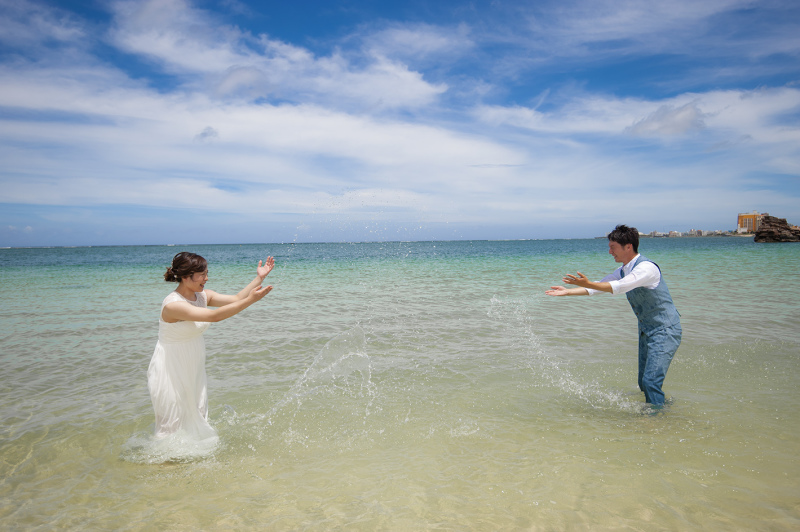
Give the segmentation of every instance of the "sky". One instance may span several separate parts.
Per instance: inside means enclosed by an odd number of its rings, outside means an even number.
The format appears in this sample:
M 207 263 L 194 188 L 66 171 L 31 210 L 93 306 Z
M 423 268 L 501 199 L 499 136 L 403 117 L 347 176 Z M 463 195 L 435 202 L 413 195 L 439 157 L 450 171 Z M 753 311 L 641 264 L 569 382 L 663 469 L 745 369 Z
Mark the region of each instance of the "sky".
M 737 213 L 757 210 L 800 224 L 800 4 L 795 0 L 563 0 L 423 1 L 341 0 L 280 2 L 233 0 L 0 0 L 0 247 L 32 246 L 577 238 L 603 236 L 620 222 L 644 231 L 735 230 Z

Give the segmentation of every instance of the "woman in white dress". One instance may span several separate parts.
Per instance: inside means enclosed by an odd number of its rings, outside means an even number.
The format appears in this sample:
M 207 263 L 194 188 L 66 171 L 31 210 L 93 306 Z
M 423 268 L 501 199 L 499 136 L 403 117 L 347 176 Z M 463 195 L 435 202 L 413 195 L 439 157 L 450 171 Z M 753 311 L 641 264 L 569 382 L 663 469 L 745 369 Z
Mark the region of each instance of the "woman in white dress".
M 207 261 L 202 257 L 188 251 L 176 254 L 164 277 L 166 282 L 179 282 L 178 288 L 164 299 L 161 309 L 158 340 L 148 371 L 148 385 L 155 413 L 155 437 L 160 438 L 179 432 L 193 440 L 217 439 L 216 431 L 209 425 L 206 382 L 204 333 L 211 323 L 221 321 L 234 315 L 260 300 L 272 290 L 272 286 L 263 287 L 262 282 L 275 265 L 272 256 L 258 264 L 256 277 L 236 295 L 224 295 L 204 288 L 208 278 Z

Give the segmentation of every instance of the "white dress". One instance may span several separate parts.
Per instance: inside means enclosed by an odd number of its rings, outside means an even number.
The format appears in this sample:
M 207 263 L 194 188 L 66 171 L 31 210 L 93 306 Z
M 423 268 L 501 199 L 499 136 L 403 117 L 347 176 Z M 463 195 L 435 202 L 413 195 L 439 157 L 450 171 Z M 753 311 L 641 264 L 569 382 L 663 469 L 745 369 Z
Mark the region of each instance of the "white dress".
M 192 440 L 204 440 L 217 437 L 216 431 L 208 424 L 207 380 L 205 368 L 205 346 L 203 334 L 210 326 L 210 322 L 181 321 L 174 323 L 167 323 L 159 316 L 159 329 L 158 340 L 148 370 L 148 386 L 155 413 L 155 437 L 159 439 L 175 433 Z M 177 301 L 186 301 L 195 306 L 203 308 L 207 308 L 207 297 L 205 292 L 195 293 L 196 301 L 191 301 L 174 291 L 167 296 L 162 303 L 162 312 L 165 305 Z

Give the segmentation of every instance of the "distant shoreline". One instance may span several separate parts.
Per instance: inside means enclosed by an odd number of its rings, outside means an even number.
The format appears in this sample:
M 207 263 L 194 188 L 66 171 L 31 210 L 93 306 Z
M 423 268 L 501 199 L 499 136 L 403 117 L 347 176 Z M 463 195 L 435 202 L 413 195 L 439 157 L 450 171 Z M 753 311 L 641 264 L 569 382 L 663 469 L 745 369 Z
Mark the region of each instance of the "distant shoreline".
M 594 237 L 566 238 L 491 239 L 438 240 L 403 241 L 399 240 L 373 241 L 340 241 L 298 242 L 252 242 L 230 243 L 193 243 L 171 244 L 102 244 L 68 245 L 15 246 L 0 246 L 0 251 L 7 250 L 42 249 L 67 249 L 100 248 L 149 247 L 177 247 L 186 248 L 194 246 L 248 246 L 261 245 L 265 246 L 278 245 L 308 245 L 331 244 L 377 244 L 400 243 L 438 243 L 461 242 L 516 242 L 561 240 L 566 241 L 600 239 L 605 240 L 608 236 L 598 236 Z M 671 236 L 666 234 L 655 236 L 648 234 L 640 235 L 640 238 L 667 238 L 671 239 L 680 238 L 754 237 L 754 233 L 744 234 L 721 233 L 723 234 L 695 235 L 675 235 Z
M 686 234 L 674 235 L 664 234 L 660 235 L 644 234 L 639 235 L 639 239 L 650 238 L 712 238 L 743 237 L 747 237 L 752 238 L 756 235 L 753 233 L 745 233 L 741 234 L 733 233 L 715 233 L 706 235 Z M 606 239 L 608 236 L 598 236 L 594 239 Z
M 699 238 L 722 237 L 753 237 L 756 235 L 753 233 L 745 233 L 741 234 L 733 233 L 724 233 L 720 234 L 696 235 L 686 235 L 684 234 L 671 236 L 669 235 L 660 235 L 656 236 L 648 234 L 644 235 L 640 235 L 640 238 Z

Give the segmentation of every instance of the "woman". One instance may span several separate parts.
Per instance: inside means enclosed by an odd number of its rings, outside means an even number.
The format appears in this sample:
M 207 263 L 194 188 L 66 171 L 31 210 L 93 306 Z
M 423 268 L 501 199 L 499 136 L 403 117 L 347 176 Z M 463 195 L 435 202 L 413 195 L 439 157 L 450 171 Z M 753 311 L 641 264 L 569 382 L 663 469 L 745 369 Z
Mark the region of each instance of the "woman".
M 212 322 L 217 322 L 233 316 L 261 299 L 272 290 L 272 286 L 261 287 L 264 279 L 274 267 L 274 258 L 268 257 L 263 265 L 259 260 L 256 277 L 236 295 L 223 295 L 204 288 L 208 278 L 207 260 L 193 253 L 181 252 L 176 255 L 164 276 L 165 282 L 179 282 L 177 289 L 164 298 L 161 309 L 158 340 L 148 371 L 148 385 L 155 413 L 155 437 L 161 438 L 179 431 L 194 440 L 216 439 L 216 431 L 207 423 L 208 411 L 205 363 L 205 347 L 203 334 Z

